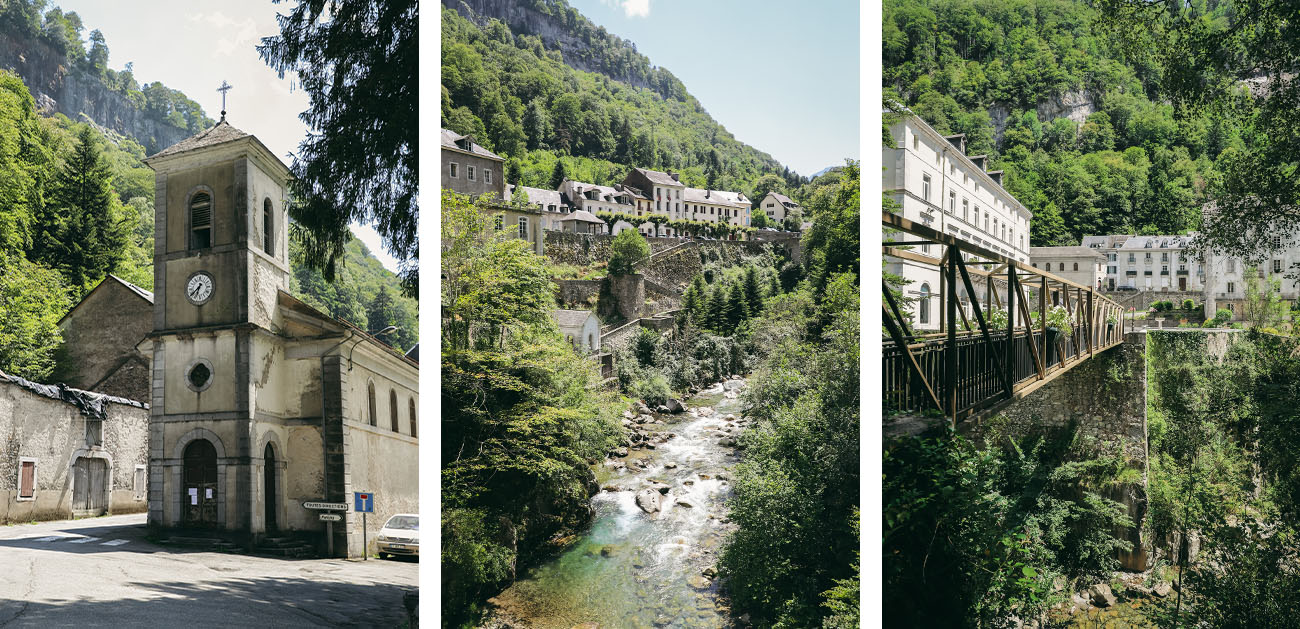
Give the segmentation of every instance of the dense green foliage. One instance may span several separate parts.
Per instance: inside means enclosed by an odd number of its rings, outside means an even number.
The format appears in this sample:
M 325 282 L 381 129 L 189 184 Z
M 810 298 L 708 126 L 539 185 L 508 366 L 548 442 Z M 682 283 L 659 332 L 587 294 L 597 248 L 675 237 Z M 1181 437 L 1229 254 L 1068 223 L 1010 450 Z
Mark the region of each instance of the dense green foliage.
M 765 296 L 760 312 L 747 313 L 745 328 L 757 365 L 745 396 L 746 414 L 756 422 L 741 438 L 746 454 L 736 471 L 729 516 L 739 527 L 722 552 L 719 565 L 736 608 L 752 614 L 756 627 L 855 626 L 856 609 L 846 609 L 845 601 L 856 597 L 859 566 L 854 557 L 859 544 L 858 529 L 860 427 L 858 245 L 859 171 L 851 161 L 824 190 L 824 201 L 809 206 L 822 233 L 805 237 L 806 266 L 796 273 L 793 291 Z M 762 283 L 748 269 L 739 276 L 728 296 L 747 312 L 748 292 Z M 709 294 L 710 305 L 721 298 L 721 290 Z
M 1242 140 L 1220 155 L 1210 193 L 1217 208 L 1207 216 L 1203 229 L 1203 244 L 1241 256 L 1259 258 L 1276 248 L 1267 237 L 1277 233 L 1293 233 L 1300 224 L 1300 184 L 1295 175 L 1300 152 L 1300 112 L 1296 105 L 1300 92 L 1294 73 L 1300 58 L 1300 40 L 1293 3 L 1262 0 L 1196 0 L 1178 3 L 1151 3 L 1138 0 L 1103 0 L 1097 4 L 1106 17 L 1104 25 L 1134 57 L 1142 57 L 1153 69 L 1163 95 L 1174 103 L 1185 118 L 1218 120 L 1224 128 L 1236 128 Z
M 989 154 L 991 170 L 1004 170 L 1005 188 L 1034 213 L 1030 243 L 1036 246 L 1077 244 L 1082 235 L 1122 233 L 1184 233 L 1200 226 L 1200 208 L 1229 148 L 1241 149 L 1243 141 L 1239 125 L 1224 117 L 1205 114 L 1177 116 L 1161 86 L 1159 69 L 1137 50 L 1129 56 L 1094 27 L 1101 14 L 1087 3 L 1064 0 L 967 0 L 937 3 L 926 0 L 889 0 L 884 7 L 884 88 L 940 132 L 967 134 L 969 155 Z M 1094 111 L 1080 124 L 1067 118 L 1063 99 L 1090 105 Z
M 352 222 L 374 225 L 388 252 L 398 261 L 406 295 L 418 296 L 418 64 L 418 4 L 416 0 L 357 1 L 299 0 L 289 12 L 277 15 L 280 34 L 262 39 L 258 54 L 283 78 L 287 72 L 295 73 L 302 89 L 309 95 L 309 108 L 300 115 L 311 131 L 294 153 L 291 216 L 301 227 L 302 259 L 333 280 L 339 261 L 345 257 Z
M 399 328 L 396 332 L 379 339 L 404 351 L 409 350 L 419 339 L 419 307 L 417 301 L 402 294 L 400 279 L 380 263 L 359 240 L 354 239 L 346 245 L 344 258 L 334 282 L 326 281 L 319 271 L 302 261 L 298 238 L 292 234 L 300 228 L 291 224 L 290 253 L 291 270 L 290 293 L 328 315 L 345 320 L 374 334 L 391 325 Z
M 935 626 L 993 627 L 1016 626 L 1013 618 L 1036 619 L 1062 598 L 1053 594 L 1053 579 L 1105 579 L 1118 565 L 1114 552 L 1131 549 L 1129 543 L 1113 538 L 1113 528 L 1133 525 L 1122 505 L 1103 496 L 1103 488 L 1132 477 L 1122 457 L 1102 450 L 1072 426 L 1040 436 L 1010 440 L 998 436 L 987 438 L 992 447 L 980 447 L 960 436 L 908 437 L 888 442 L 884 454 L 884 489 L 885 625 L 892 627 Z
M 598 489 L 587 461 L 609 452 L 621 436 L 617 395 L 600 387 L 599 366 L 576 352 L 563 339 L 549 314 L 554 288 L 546 275 L 547 263 L 507 229 L 496 230 L 492 210 L 446 190 L 442 205 L 443 343 L 442 368 L 442 583 L 444 620 L 456 623 L 471 619 L 482 599 L 506 584 L 553 541 L 576 531 L 590 519 L 589 496 Z
M 547 50 L 538 36 L 512 32 L 502 23 L 492 19 L 482 29 L 451 9 L 443 8 L 441 110 L 443 127 L 475 137 L 481 144 L 509 159 L 508 169 L 520 173 L 522 185 L 553 188 L 558 157 L 565 156 L 564 175 L 571 179 L 606 185 L 620 183 L 630 166 L 678 171 L 686 185 L 751 193 L 764 174 L 789 187 L 802 182 L 770 156 L 738 141 L 714 120 L 671 74 L 662 69 L 651 69 L 646 59 L 597 29 L 561 1 L 552 3 L 566 26 L 590 41 L 602 60 L 588 64 L 608 68 L 606 75 L 580 71 L 565 65 L 558 50 Z M 634 85 L 618 80 L 634 76 Z M 645 82 L 653 87 L 634 87 Z

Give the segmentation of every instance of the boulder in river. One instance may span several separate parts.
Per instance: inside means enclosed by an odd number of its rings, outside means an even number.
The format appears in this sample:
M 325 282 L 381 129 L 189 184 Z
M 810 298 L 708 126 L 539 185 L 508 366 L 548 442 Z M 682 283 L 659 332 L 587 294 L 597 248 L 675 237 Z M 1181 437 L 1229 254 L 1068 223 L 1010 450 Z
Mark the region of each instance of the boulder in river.
M 1108 584 L 1094 584 L 1088 591 L 1090 603 L 1098 607 L 1109 607 L 1115 604 L 1117 600 Z
M 655 409 L 655 411 L 662 414 L 665 413 L 670 413 L 669 408 L 665 405 L 658 405 Z
M 711 586 L 710 581 L 702 576 L 693 576 L 688 579 L 688 584 L 692 589 L 699 590 L 707 590 Z
M 707 567 L 702 570 L 702 576 L 711 579 L 715 578 L 717 573 L 713 567 Z
M 628 419 L 632 419 L 636 415 L 630 410 L 624 410 L 622 413 L 622 417 Z
M 665 405 L 669 413 L 677 414 L 685 411 L 685 408 L 679 400 L 670 398 Z
M 668 463 L 664 463 L 664 468 L 667 469 L 676 469 L 678 466 L 678 464 L 671 462 L 666 462 Z
M 600 555 L 607 558 L 617 555 L 617 546 L 607 544 L 601 547 L 600 551 Z
M 629 455 L 629 451 L 627 447 L 618 447 L 614 452 L 615 456 L 622 457 L 626 457 Z
M 685 508 L 693 508 L 692 504 L 679 498 L 676 502 L 676 504 Z
M 635 499 L 636 503 L 644 512 L 652 514 L 659 512 L 661 507 L 662 495 L 656 490 L 652 488 L 648 488 L 642 490 L 637 493 Z
M 666 495 L 670 490 L 670 486 L 665 483 L 658 482 L 653 484 L 652 488 L 659 492 L 662 495 Z
M 717 445 L 728 447 L 735 447 L 737 442 L 734 437 L 724 437 L 717 442 Z
M 744 387 L 744 380 L 728 380 L 724 385 L 724 389 L 728 391 L 732 391 L 740 389 Z

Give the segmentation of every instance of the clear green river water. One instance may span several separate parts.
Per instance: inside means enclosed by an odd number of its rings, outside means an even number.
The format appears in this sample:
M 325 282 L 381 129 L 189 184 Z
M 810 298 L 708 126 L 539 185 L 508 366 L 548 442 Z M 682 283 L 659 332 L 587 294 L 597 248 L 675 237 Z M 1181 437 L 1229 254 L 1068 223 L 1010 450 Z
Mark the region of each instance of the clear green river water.
M 511 627 L 606 629 L 675 628 L 720 628 L 732 626 L 726 602 L 719 597 L 717 581 L 702 576 L 704 569 L 715 566 L 720 545 L 733 526 L 725 521 L 725 502 L 730 494 L 729 469 L 739 459 L 733 449 L 717 442 L 740 433 L 741 425 L 725 419 L 728 414 L 740 415 L 740 401 L 727 398 L 716 385 L 686 402 L 692 412 L 655 417 L 665 423 L 652 429 L 676 435 L 652 450 L 633 450 L 629 457 L 602 462 L 597 467 L 597 478 L 606 489 L 591 499 L 596 513 L 592 524 L 568 549 L 529 571 L 493 600 Z M 670 486 L 658 514 L 647 514 L 636 504 L 635 493 L 658 481 Z M 708 407 L 715 411 L 704 417 L 699 412 Z M 644 459 L 647 465 L 642 470 L 636 460 Z

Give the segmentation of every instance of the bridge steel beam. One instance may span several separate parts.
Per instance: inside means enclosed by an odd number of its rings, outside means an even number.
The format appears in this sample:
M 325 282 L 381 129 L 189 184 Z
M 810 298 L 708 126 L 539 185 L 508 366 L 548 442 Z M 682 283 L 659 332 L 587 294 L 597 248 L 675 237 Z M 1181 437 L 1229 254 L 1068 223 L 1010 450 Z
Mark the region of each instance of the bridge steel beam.
M 891 355 L 886 366 L 892 386 L 904 385 L 903 404 L 933 404 L 952 425 L 996 410 L 1009 400 L 1021 398 L 1098 353 L 1122 343 L 1126 325 L 1122 323 L 1116 329 L 1101 325 L 1103 320 L 1121 310 L 1116 302 L 1097 292 L 1096 287 L 1079 284 L 888 212 L 881 212 L 884 226 L 917 237 L 882 244 L 884 256 L 938 268 L 940 331 L 927 333 L 908 326 L 910 315 L 902 309 L 887 285 L 882 283 L 886 303 L 881 305 L 888 339 L 900 352 Z M 1049 303 L 1065 308 L 1072 326 L 1070 335 L 1058 335 L 1049 349 L 1047 316 Z M 995 338 L 988 315 L 993 307 L 1002 308 L 1001 284 L 1006 290 L 1007 323 L 1005 340 Z M 1025 342 L 1033 368 L 1021 377 L 1017 372 L 1016 343 Z M 903 248 L 919 244 L 937 243 L 942 249 L 938 258 Z M 965 290 L 977 330 L 973 328 L 958 293 Z M 1036 326 L 1029 308 L 1035 301 L 1041 318 Z M 973 276 L 985 281 L 984 290 L 978 292 Z M 1054 357 L 1048 353 L 1051 348 L 1060 348 Z M 899 369 L 908 371 L 904 381 Z M 972 257 L 969 264 L 962 254 Z

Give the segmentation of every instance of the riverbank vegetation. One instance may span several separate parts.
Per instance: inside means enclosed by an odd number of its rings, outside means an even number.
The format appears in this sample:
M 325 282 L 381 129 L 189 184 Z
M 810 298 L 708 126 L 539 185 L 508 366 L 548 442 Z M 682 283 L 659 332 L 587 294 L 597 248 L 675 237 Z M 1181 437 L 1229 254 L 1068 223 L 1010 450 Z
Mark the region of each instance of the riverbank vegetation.
M 850 161 L 836 185 L 824 192 L 810 209 L 816 227 L 806 236 L 802 276 L 788 292 L 766 298 L 762 312 L 749 322 L 757 366 L 745 397 L 746 415 L 756 423 L 740 437 L 746 455 L 737 467 L 729 516 L 739 527 L 721 554 L 719 565 L 736 612 L 750 614 L 755 627 L 858 626 L 858 549 L 859 455 L 859 261 L 858 256 L 859 168 Z
M 616 393 L 602 388 L 598 364 L 575 352 L 563 338 L 550 315 L 555 293 L 544 258 L 532 253 L 527 242 L 518 238 L 511 227 L 497 231 L 492 212 L 463 196 L 444 189 L 442 204 L 442 441 L 442 587 L 444 619 L 453 625 L 472 620 L 483 600 L 513 580 L 518 570 L 549 549 L 552 542 L 578 531 L 591 517 L 588 499 L 597 489 L 589 462 L 604 456 L 623 437 L 618 412 L 624 407 Z

